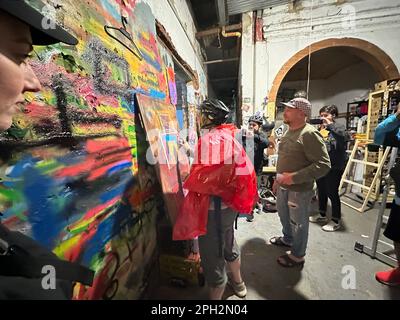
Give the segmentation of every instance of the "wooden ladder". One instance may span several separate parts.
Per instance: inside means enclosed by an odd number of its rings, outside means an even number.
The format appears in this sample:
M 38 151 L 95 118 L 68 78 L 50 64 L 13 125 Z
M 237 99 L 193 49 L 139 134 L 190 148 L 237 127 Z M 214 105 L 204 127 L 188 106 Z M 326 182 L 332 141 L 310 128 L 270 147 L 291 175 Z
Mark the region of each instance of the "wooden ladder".
M 366 190 L 367 194 L 365 195 L 364 200 L 361 207 L 357 207 L 346 201 L 341 197 L 341 203 L 347 206 L 360 212 L 364 212 L 368 204 L 369 199 L 375 186 L 376 192 L 379 196 L 379 191 L 381 175 L 382 169 L 388 156 L 391 147 L 386 147 L 383 155 L 379 158 L 377 163 L 367 161 L 368 157 L 367 144 L 374 142 L 371 140 L 356 140 L 355 144 L 348 161 L 339 186 L 339 192 L 341 191 L 344 184 L 346 184 L 345 192 L 341 194 L 347 196 L 349 187 L 351 185 L 360 187 L 362 190 Z M 363 184 L 352 181 L 349 175 L 353 163 L 358 163 L 362 164 L 366 167 L 368 166 L 378 168 L 373 178 L 370 187 L 364 184 L 365 179 L 363 179 Z M 355 159 L 356 154 L 359 148 L 364 148 L 364 160 Z

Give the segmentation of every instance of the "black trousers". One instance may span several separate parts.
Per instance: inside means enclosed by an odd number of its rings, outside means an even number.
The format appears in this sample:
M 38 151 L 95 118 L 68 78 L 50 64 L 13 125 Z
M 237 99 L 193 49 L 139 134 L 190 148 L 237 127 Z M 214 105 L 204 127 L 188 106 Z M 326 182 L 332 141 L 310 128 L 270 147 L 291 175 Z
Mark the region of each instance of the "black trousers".
M 400 206 L 399 206 L 393 201 L 389 217 L 384 234 L 385 236 L 395 242 L 399 242 L 400 244 Z
M 327 210 L 327 205 L 328 197 L 331 201 L 332 207 L 332 219 L 339 221 L 341 218 L 341 205 L 338 188 L 339 188 L 341 178 L 344 171 L 343 169 L 331 169 L 327 175 L 317 180 L 318 193 L 319 205 L 319 209 L 320 213 L 324 216 Z

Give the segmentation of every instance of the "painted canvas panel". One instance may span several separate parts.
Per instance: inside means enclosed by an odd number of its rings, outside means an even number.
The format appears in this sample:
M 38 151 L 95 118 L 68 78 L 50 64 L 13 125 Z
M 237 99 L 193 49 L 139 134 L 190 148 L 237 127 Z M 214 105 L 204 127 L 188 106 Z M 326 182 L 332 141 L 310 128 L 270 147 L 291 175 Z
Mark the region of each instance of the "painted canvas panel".
M 161 58 L 156 40 L 155 19 L 148 5 L 131 0 L 111 0 L 85 1 L 65 0 L 57 9 L 57 17 L 80 39 L 77 46 L 56 45 L 35 48 L 35 55 L 30 63 L 42 84 L 44 91 L 25 95 L 29 105 L 16 117 L 11 129 L 0 136 L 0 210 L 3 214 L 2 222 L 12 229 L 21 231 L 32 237 L 64 259 L 78 262 L 96 271 L 94 284 L 91 288 L 76 286 L 75 299 L 136 299 L 143 293 L 152 264 L 156 245 L 156 227 L 159 187 L 153 168 L 146 162 L 145 154 L 148 144 L 144 136 L 139 135 L 135 118 L 136 108 L 133 95 L 140 93 L 162 103 L 170 102 L 170 81 L 166 77 L 168 71 Z M 168 157 L 176 153 L 173 129 L 165 127 L 164 133 L 160 137 L 165 143 L 162 150 Z M 104 26 L 119 28 L 125 26 L 133 40 L 130 44 L 119 35 L 109 36 Z M 168 190 L 176 190 L 175 181 L 166 179 Z M 159 115 L 160 125 L 170 118 Z M 150 110 L 158 104 L 146 104 L 146 110 Z

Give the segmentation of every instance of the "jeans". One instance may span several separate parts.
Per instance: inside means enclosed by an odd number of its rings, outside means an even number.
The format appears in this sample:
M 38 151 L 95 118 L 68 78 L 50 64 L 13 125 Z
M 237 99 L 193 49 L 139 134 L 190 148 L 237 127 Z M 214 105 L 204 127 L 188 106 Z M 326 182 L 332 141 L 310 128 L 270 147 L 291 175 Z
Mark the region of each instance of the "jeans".
M 277 191 L 277 209 L 283 229 L 282 228 L 284 242 L 292 245 L 291 254 L 300 258 L 305 256 L 307 247 L 309 226 L 309 207 L 314 193 L 313 191 L 295 192 L 279 187 Z
M 318 194 L 319 206 L 319 210 L 322 216 L 326 216 L 328 197 L 331 201 L 332 209 L 332 218 L 335 222 L 339 222 L 341 218 L 341 205 L 338 188 L 339 188 L 341 178 L 343 174 L 343 170 L 339 169 L 331 169 L 327 175 L 317 180 Z

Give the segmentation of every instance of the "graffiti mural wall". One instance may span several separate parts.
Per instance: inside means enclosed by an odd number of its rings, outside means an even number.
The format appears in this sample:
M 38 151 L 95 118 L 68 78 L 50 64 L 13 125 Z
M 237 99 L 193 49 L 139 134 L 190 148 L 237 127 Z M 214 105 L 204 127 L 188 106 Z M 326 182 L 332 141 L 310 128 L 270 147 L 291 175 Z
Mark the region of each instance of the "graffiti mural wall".
M 92 288 L 75 287 L 75 299 L 139 298 L 146 284 L 156 245 L 156 225 L 159 186 L 152 168 L 141 159 L 148 147 L 144 134 L 139 134 L 135 122 L 135 92 L 169 103 L 175 89 L 173 79 L 160 56 L 156 40 L 155 19 L 148 5 L 132 0 L 113 0 L 83 1 L 65 0 L 58 9 L 57 16 L 80 40 L 76 47 L 57 45 L 36 48 L 31 64 L 42 84 L 43 92 L 27 94 L 28 107 L 16 117 L 12 128 L 0 137 L 1 158 L 0 175 L 0 209 L 3 223 L 12 229 L 21 231 L 34 238 L 62 258 L 80 262 L 96 271 L 95 283 Z M 123 28 L 132 38 L 127 37 L 118 28 Z

